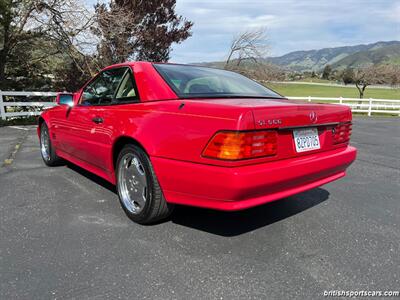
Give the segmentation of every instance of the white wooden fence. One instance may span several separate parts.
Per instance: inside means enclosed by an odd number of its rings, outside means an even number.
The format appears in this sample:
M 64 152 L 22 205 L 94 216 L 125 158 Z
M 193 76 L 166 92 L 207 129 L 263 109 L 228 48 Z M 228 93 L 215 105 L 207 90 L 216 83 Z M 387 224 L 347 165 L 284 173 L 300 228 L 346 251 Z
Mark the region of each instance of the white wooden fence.
M 0 115 L 1 119 L 6 120 L 6 118 L 14 117 L 39 115 L 43 109 L 51 107 L 56 105 L 55 101 L 55 97 L 57 93 L 53 92 L 30 92 L 8 91 L 0 91 Z M 18 97 L 31 98 L 43 97 L 50 98 L 51 101 L 44 102 L 42 101 L 29 102 L 21 101 L 7 101 L 9 96 L 14 98 Z M 18 107 L 24 107 L 28 108 L 23 111 L 19 111 Z
M 38 115 L 45 109 L 56 105 L 55 100 L 56 93 L 52 92 L 27 92 L 5 91 L 0 91 L 0 117 L 4 120 L 11 117 L 30 116 Z M 382 99 L 375 99 L 371 98 L 367 99 L 351 98 L 346 98 L 314 97 L 308 96 L 310 97 L 288 97 L 289 99 L 298 100 L 305 100 L 310 102 L 331 103 L 335 103 L 350 106 L 353 112 L 365 113 L 369 116 L 375 113 L 396 115 L 400 117 L 400 100 Z M 42 101 L 30 102 L 20 101 L 22 102 L 12 101 L 7 101 L 9 96 L 14 98 L 19 97 L 31 98 L 38 97 L 46 97 L 51 99 L 51 101 L 43 102 Z M 25 107 L 29 108 L 28 111 L 18 111 L 17 107 Z
M 367 113 L 368 116 L 370 116 L 374 113 L 395 115 L 400 116 L 400 100 L 384 99 L 378 99 L 370 98 L 366 99 L 354 98 L 345 98 L 341 97 L 337 98 L 325 97 L 313 97 L 309 96 L 307 97 L 288 97 L 288 99 L 297 100 L 305 100 L 309 102 L 326 103 L 332 103 L 344 105 L 351 107 L 353 112 L 362 113 Z

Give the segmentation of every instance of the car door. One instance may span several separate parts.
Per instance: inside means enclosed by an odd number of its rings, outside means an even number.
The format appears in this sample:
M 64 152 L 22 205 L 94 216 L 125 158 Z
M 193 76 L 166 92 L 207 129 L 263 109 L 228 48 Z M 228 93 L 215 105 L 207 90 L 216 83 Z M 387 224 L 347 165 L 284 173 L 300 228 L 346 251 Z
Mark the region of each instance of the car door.
M 65 152 L 68 146 L 68 134 L 70 127 L 74 125 L 69 123 L 68 114 L 70 113 L 72 105 L 59 105 L 49 111 L 50 117 L 50 130 L 53 144 L 56 148 L 58 150 Z M 79 97 L 80 92 L 73 94 L 73 103 L 76 103 Z
M 78 104 L 71 108 L 69 112 L 66 116 L 69 126 L 66 133 L 66 141 L 64 147 L 64 151 L 82 161 L 102 169 L 106 169 L 105 162 L 111 150 L 112 145 L 113 125 L 113 117 L 109 112 L 110 105 L 115 104 L 115 96 L 125 74 L 129 69 L 127 66 L 104 70 L 83 88 Z

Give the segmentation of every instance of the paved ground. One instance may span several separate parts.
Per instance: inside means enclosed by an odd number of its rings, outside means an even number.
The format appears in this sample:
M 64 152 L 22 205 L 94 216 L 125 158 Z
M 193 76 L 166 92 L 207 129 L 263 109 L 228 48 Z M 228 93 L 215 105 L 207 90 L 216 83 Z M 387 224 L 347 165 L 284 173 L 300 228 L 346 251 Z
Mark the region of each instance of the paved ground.
M 359 148 L 359 157 L 344 179 L 314 190 L 267 205 L 238 213 L 227 213 L 191 208 L 179 208 L 171 220 L 158 225 L 142 226 L 134 224 L 124 215 L 112 186 L 74 166 L 45 167 L 40 157 L 34 127 L 27 130 L 0 127 L 0 156 L 2 160 L 9 157 L 16 144 L 21 143 L 12 163 L 0 167 L 0 299 L 83 299 L 88 298 L 173 299 L 242 299 L 289 298 L 306 299 L 321 298 L 324 290 L 399 290 L 400 284 L 400 159 L 400 120 L 392 118 L 357 118 L 354 123 L 353 144 Z

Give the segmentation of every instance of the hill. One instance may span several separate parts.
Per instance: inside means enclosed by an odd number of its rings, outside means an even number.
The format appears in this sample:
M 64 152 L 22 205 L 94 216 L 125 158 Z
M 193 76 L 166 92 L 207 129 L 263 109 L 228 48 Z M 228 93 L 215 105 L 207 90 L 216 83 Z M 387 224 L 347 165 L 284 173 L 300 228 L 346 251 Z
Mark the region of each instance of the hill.
M 390 63 L 400 64 L 400 41 L 390 41 L 388 42 L 378 42 L 371 44 L 340 47 L 330 48 L 326 48 L 318 50 L 300 51 L 291 52 L 279 57 L 272 57 L 265 59 L 269 62 L 295 71 L 318 71 L 325 67 L 328 63 L 335 68 L 342 69 L 348 67 L 359 67 L 373 64 Z

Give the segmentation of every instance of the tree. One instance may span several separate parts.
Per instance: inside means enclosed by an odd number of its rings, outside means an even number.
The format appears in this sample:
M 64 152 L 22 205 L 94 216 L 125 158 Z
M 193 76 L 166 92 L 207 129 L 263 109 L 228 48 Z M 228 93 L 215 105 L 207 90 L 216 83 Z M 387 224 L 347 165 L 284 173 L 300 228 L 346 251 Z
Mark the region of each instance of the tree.
M 121 62 L 131 59 L 140 60 L 165 61 L 169 59 L 172 44 L 181 42 L 191 35 L 190 30 L 193 24 L 175 13 L 175 0 L 150 1 L 138 0 L 111 0 L 110 5 L 96 5 L 94 14 L 85 7 L 81 0 L 0 0 L 0 87 L 21 89 L 22 87 L 31 89 L 52 88 L 72 90 L 77 88 L 80 84 L 98 72 L 100 68 L 113 63 Z
M 225 63 L 225 68 L 229 68 L 228 67 L 233 58 L 236 62 L 236 65 L 239 66 L 243 60 L 251 60 L 256 63 L 260 62 L 264 58 L 266 54 L 267 47 L 266 28 L 256 28 L 247 30 L 235 36 L 231 43 L 227 59 Z
M 380 76 L 381 70 L 377 67 L 373 66 L 369 66 L 371 67 L 359 68 L 354 71 L 354 82 L 359 92 L 359 97 L 362 98 L 364 97 L 365 89 L 370 85 L 374 84 L 383 83 L 381 80 Z
M 51 57 L 56 56 L 71 59 L 82 73 L 91 73 L 86 59 L 88 56 L 82 53 L 82 49 L 87 49 L 88 45 L 81 46 L 78 41 L 87 41 L 89 36 L 85 32 L 91 25 L 92 16 L 78 0 L 0 0 L 0 37 L 2 38 L 0 54 L 0 84 L 5 86 L 6 72 L 18 77 L 18 70 L 23 71 L 26 75 L 35 73 L 48 80 L 51 71 L 46 67 Z M 46 70 L 49 74 L 37 74 Z M 38 70 L 38 65 L 44 68 Z M 8 64 L 13 68 L 7 68 Z
M 398 65 L 386 65 L 384 66 L 385 72 L 385 79 L 386 83 L 391 85 L 393 87 L 398 87 L 400 84 L 400 66 Z
M 346 68 L 340 75 L 340 79 L 342 80 L 345 85 L 354 83 L 354 73 L 353 69 L 349 68 Z
M 0 57 L 0 83 L 3 83 L 5 79 L 6 66 L 11 53 L 14 49 L 18 48 L 18 44 L 27 40 L 32 40 L 35 36 L 36 27 L 26 31 L 28 23 L 35 11 L 37 11 L 39 2 L 34 0 L 30 1 L 4 0 L 0 0 L 0 28 L 1 32 L 0 35 L 1 39 L 0 46 L 1 44 Z
M 231 70 L 242 74 L 246 76 L 260 81 L 281 80 L 285 78 L 285 72 L 279 67 L 266 62 L 265 57 L 267 53 L 268 45 L 267 46 L 266 30 L 263 26 L 259 28 L 249 29 L 235 36 L 230 45 L 226 61 L 225 62 L 224 69 Z
M 164 62 L 169 60 L 172 43 L 180 43 L 188 38 L 191 34 L 190 30 L 193 23 L 176 14 L 175 9 L 176 0 L 145 1 L 143 0 L 112 0 L 109 5 L 103 4 L 96 5 L 95 9 L 97 24 L 97 28 L 92 28 L 94 33 L 98 36 L 100 42 L 97 48 L 100 62 L 104 65 L 123 62 L 127 60 L 143 60 Z
M 364 97 L 364 93 L 366 88 L 370 85 L 376 83 L 377 83 L 378 76 L 376 68 L 373 65 L 369 67 L 356 69 L 354 72 L 354 82 L 359 92 L 359 95 L 360 99 Z
M 365 90 L 369 85 L 376 84 L 389 84 L 394 86 L 400 83 L 400 69 L 398 66 L 388 65 L 381 65 L 377 66 L 371 66 L 369 67 L 356 69 L 354 72 L 354 82 L 359 92 L 360 99 L 364 97 Z
M 62 53 L 67 57 L 66 65 L 73 64 L 75 69 L 81 76 L 74 75 L 77 77 L 89 78 L 95 74 L 99 69 L 97 62 L 93 57 L 93 53 L 96 49 L 98 41 L 96 37 L 92 34 L 91 29 L 95 24 L 94 16 L 80 0 L 53 0 L 52 4 L 43 3 L 43 17 L 37 20 L 46 30 L 46 38 L 52 40 L 58 53 Z
M 326 79 L 326 80 L 330 79 L 330 76 L 332 72 L 332 69 L 330 65 L 329 64 L 325 66 L 323 70 L 322 77 L 322 79 Z

